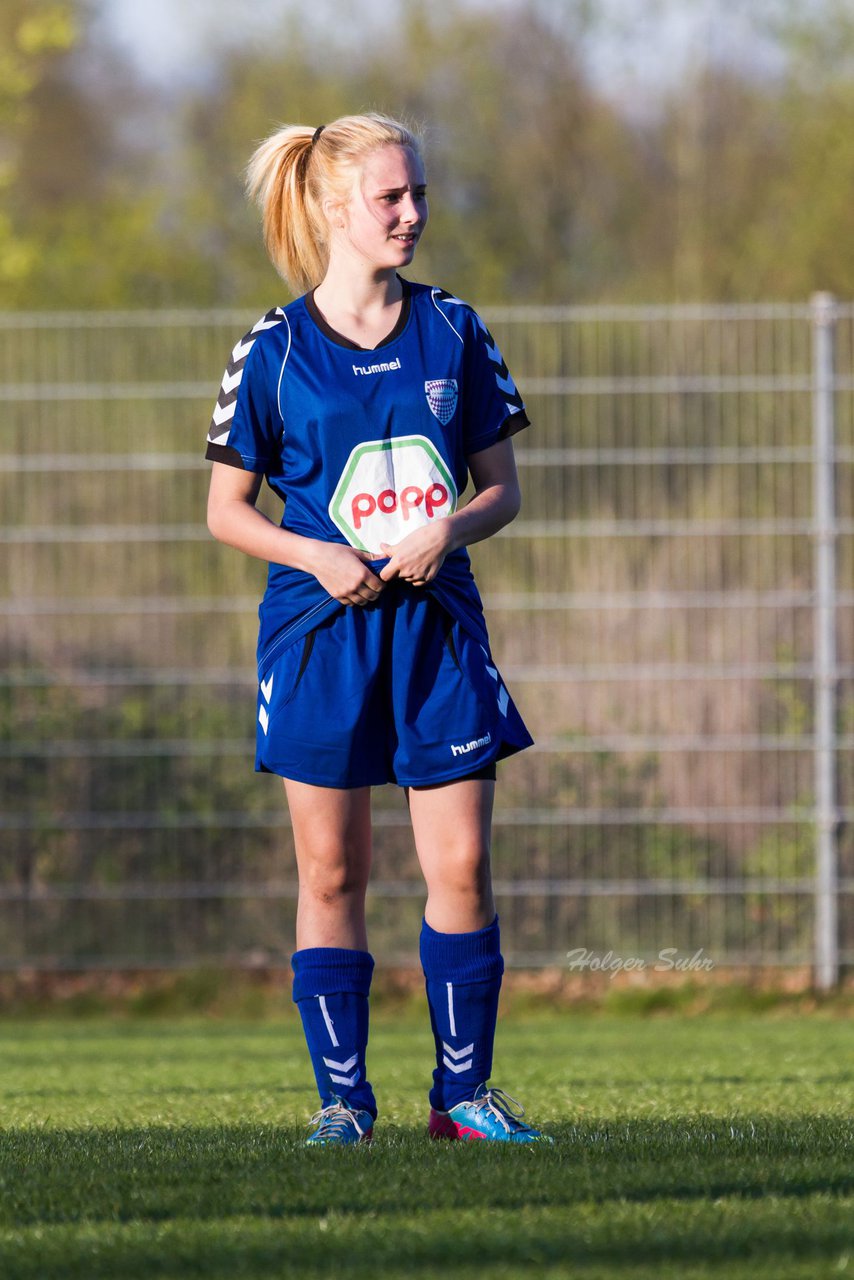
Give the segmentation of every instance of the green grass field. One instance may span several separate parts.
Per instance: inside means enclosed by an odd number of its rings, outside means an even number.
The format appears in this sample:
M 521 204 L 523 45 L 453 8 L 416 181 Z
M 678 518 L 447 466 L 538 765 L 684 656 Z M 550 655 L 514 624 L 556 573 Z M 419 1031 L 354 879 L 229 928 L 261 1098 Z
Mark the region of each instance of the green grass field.
M 501 1021 L 493 1081 L 524 1102 L 530 1118 L 557 1136 L 554 1148 L 429 1142 L 425 1133 L 432 1044 L 425 1014 L 396 1010 L 374 1016 L 368 1062 L 381 1110 L 372 1148 L 306 1149 L 301 1144 L 316 1097 L 296 1015 L 271 1021 L 64 1019 L 1 1022 L 0 1271 L 1 1280 L 126 1280 L 204 1276 L 211 1280 L 284 1276 L 428 1277 L 441 1276 L 694 1278 L 801 1280 L 854 1274 L 854 1024 L 846 1018 L 817 1014 L 616 1016 L 562 1011 L 516 1012 Z

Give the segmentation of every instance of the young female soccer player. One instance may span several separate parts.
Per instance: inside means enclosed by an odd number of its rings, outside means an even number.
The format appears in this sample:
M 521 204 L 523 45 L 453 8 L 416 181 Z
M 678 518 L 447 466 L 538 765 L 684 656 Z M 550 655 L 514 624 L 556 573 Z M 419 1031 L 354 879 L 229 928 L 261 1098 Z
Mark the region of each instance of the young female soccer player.
M 214 412 L 206 456 L 213 461 L 207 522 L 215 538 L 269 562 L 268 584 L 260 612 L 256 769 L 283 776 L 295 839 L 299 886 L 293 996 L 301 1015 L 321 1100 L 309 1143 L 350 1143 L 369 1140 L 378 1109 L 366 1069 L 369 991 L 374 961 L 367 948 L 365 897 L 371 858 L 370 788 L 390 782 L 406 787 L 416 848 L 428 889 L 419 947 L 438 1059 L 429 1095 L 431 1136 L 529 1142 L 544 1136 L 520 1120 L 523 1109 L 501 1090 L 488 1087 L 503 963 L 490 877 L 489 844 L 496 761 L 532 743 L 492 658 L 466 546 L 493 534 L 517 515 L 520 499 L 510 436 L 528 424 L 522 401 L 490 333 L 471 308 L 442 289 L 411 283 L 397 273 L 411 262 L 428 218 L 425 177 L 418 139 L 400 123 L 378 114 L 345 117 L 320 128 L 284 127 L 259 146 L 248 167 L 248 189 L 262 207 L 267 250 L 278 271 L 302 297 L 267 313 L 234 348 Z M 286 504 L 280 528 L 254 505 L 263 477 Z M 461 510 L 457 506 L 470 474 L 475 494 Z

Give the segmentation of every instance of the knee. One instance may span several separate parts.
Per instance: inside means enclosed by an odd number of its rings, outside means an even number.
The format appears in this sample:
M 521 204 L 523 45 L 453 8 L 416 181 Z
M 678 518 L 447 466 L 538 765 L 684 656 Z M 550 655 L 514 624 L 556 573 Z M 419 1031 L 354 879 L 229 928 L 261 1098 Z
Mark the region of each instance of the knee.
M 328 905 L 366 892 L 368 879 L 367 870 L 360 861 L 342 857 L 315 856 L 302 863 L 300 870 L 300 892 L 309 894 L 319 904 Z
M 463 845 L 456 849 L 448 850 L 438 864 L 434 866 L 430 879 L 434 882 L 430 887 L 446 893 L 476 898 L 485 898 L 491 892 L 491 868 L 489 852 L 481 847 L 472 847 Z

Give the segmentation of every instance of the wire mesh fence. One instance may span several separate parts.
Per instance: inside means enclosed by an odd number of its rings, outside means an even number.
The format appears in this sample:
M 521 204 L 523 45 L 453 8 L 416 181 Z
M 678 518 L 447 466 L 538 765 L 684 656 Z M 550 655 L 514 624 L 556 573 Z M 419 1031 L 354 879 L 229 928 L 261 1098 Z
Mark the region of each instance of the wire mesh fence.
M 594 966 L 621 957 L 662 969 L 678 964 L 813 966 L 822 986 L 854 959 L 850 904 L 854 875 L 851 838 L 854 650 L 854 309 L 821 296 L 802 306 L 508 308 L 483 312 L 525 396 L 534 426 L 516 439 L 525 506 L 516 523 L 472 552 L 497 657 L 537 744 L 500 768 L 492 863 L 508 964 Z M 252 771 L 257 610 L 265 566 L 212 541 L 204 525 L 206 424 L 228 351 L 256 317 L 230 311 L 2 315 L 2 582 L 0 966 L 38 968 L 285 964 L 293 948 L 296 887 L 291 835 L 279 783 Z M 372 950 L 384 963 L 414 962 L 424 894 L 401 794 L 392 787 L 374 793 L 377 835 L 369 906 Z

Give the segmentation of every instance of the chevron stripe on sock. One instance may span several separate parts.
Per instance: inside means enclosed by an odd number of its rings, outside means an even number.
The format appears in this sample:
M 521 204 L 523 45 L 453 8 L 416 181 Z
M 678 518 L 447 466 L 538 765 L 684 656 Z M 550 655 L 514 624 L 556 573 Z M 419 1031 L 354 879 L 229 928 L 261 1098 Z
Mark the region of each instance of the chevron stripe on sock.
M 322 1106 L 327 1108 L 340 1098 L 352 1109 L 368 1111 L 375 1119 L 377 1110 L 373 1091 L 368 1079 L 365 1058 L 368 1039 L 369 1007 L 368 998 L 374 962 L 370 954 L 354 949 L 317 947 L 297 951 L 292 958 L 294 973 L 293 997 L 300 1013 Z
M 445 934 L 433 929 L 423 919 L 420 945 L 422 966 L 425 974 L 427 997 L 436 1050 L 436 1065 L 430 1097 L 431 1107 L 446 1111 L 458 1102 L 471 1099 L 479 1085 L 488 1079 L 492 1068 L 492 1057 L 499 993 L 503 971 L 497 915 L 490 926 L 467 933 Z

